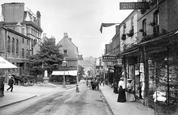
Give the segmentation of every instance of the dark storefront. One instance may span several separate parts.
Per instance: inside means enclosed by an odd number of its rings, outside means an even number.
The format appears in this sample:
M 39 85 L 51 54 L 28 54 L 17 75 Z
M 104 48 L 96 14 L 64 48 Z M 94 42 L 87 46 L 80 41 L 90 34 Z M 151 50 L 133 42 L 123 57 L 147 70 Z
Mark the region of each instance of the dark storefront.
M 142 62 L 144 63 L 145 87 L 145 104 L 149 106 L 150 107 L 155 108 L 155 104 L 163 111 L 167 112 L 170 114 L 175 113 L 177 108 L 178 100 L 178 48 L 177 44 L 178 42 L 177 40 L 178 36 L 172 32 L 160 37 L 156 38 L 150 41 L 144 42 L 146 43 L 141 43 L 140 46 L 142 50 Z
M 178 108 L 178 44 L 178 39 L 177 41 L 178 36 L 176 32 L 176 34 L 174 34 L 176 31 L 168 33 L 167 34 L 151 40 L 137 44 L 137 45 L 132 47 L 128 49 L 122 53 L 125 73 L 125 77 L 134 80 L 135 90 L 135 95 L 137 99 L 142 100 L 143 98 L 143 104 L 152 108 L 158 107 L 161 111 L 163 111 L 167 112 L 171 115 L 171 114 L 175 114 Z

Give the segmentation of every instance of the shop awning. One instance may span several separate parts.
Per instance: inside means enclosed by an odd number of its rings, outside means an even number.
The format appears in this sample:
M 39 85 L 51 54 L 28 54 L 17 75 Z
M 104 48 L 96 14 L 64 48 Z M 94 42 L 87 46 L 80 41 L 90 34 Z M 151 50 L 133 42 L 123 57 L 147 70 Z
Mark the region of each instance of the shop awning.
M 0 57 L 0 69 L 4 69 L 13 68 L 18 68 L 18 67 L 6 60 L 2 57 Z
M 77 76 L 77 70 L 71 70 L 69 71 L 54 71 L 53 70 L 52 75 L 64 75 L 65 72 L 65 75 Z

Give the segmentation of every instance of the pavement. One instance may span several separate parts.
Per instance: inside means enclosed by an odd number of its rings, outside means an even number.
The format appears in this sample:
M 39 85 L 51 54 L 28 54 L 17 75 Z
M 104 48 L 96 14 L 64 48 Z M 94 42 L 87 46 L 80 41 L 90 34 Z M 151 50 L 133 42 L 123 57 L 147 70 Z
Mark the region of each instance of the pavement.
M 41 96 L 55 93 L 59 91 L 65 91 L 67 89 L 73 88 L 77 86 L 75 85 L 66 85 L 66 88 L 63 88 L 62 85 L 56 85 L 48 83 L 49 84 L 36 84 L 33 86 L 26 86 L 14 85 L 13 92 L 7 91 L 8 86 L 9 87 L 6 83 L 5 86 L 4 96 L 2 97 L 0 97 L 0 108 L 1 108 L 17 103 L 33 98 L 39 96 Z M 44 88 L 45 86 L 45 90 Z
M 40 84 L 36 84 L 33 86 L 29 86 L 27 87 L 14 85 L 14 89 L 13 92 L 7 91 L 5 90 L 9 87 L 8 86 L 6 83 L 5 86 L 4 97 L 0 97 L 0 108 L 1 108 L 17 103 L 33 98 L 38 96 L 45 95 L 57 92 L 60 90 L 60 91 L 64 91 L 67 89 L 73 88 L 77 86 L 75 85 L 66 85 L 66 89 L 65 89 L 61 86 L 62 85 L 58 86 L 51 84 L 46 85 Z M 114 94 L 113 91 L 113 90 L 110 86 L 104 85 L 106 86 L 100 86 L 101 91 L 103 96 L 102 97 L 104 98 L 111 110 L 114 115 L 154 115 L 154 110 L 145 106 L 142 104 L 138 102 L 129 102 L 121 103 L 117 102 L 117 100 L 118 94 Z M 45 89 L 44 91 L 44 87 L 46 87 Z
M 113 88 L 109 87 L 111 86 L 106 85 L 104 86 L 100 86 L 101 91 L 105 99 L 111 110 L 114 115 L 155 115 L 154 112 L 154 110 L 143 105 L 143 104 L 136 101 L 134 102 L 127 102 L 123 103 L 117 102 L 118 94 L 113 93 Z

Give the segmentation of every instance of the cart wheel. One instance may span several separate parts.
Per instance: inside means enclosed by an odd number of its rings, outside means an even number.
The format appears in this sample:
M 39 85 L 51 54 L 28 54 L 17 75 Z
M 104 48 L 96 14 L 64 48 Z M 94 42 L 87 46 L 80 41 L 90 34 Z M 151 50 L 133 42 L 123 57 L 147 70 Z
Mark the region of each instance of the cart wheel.
M 29 79 L 25 77 L 26 78 L 22 78 L 22 81 L 24 86 L 28 86 L 29 84 Z
M 31 79 L 33 80 L 29 80 L 29 85 L 32 86 L 35 84 L 35 79 Z

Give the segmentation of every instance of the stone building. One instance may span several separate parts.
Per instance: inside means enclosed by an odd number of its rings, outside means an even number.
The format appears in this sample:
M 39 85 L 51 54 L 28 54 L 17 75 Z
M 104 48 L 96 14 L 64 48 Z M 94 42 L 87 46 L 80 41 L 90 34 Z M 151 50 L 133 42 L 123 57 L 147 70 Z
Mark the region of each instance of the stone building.
M 43 31 L 41 27 L 41 16 L 39 10 L 35 15 L 29 8 L 25 9 L 25 4 L 23 3 L 5 3 L 1 5 L 2 7 L 2 18 L 0 22 L 0 55 L 12 63 L 18 66 L 20 68 L 16 69 L 10 69 L 9 68 L 8 73 L 19 75 L 17 76 L 28 75 L 28 70 L 27 65 L 29 56 L 32 55 L 35 50 L 34 47 L 40 40 L 41 39 L 41 35 Z

